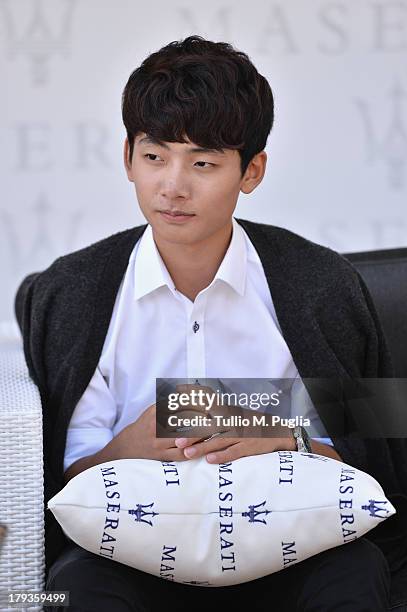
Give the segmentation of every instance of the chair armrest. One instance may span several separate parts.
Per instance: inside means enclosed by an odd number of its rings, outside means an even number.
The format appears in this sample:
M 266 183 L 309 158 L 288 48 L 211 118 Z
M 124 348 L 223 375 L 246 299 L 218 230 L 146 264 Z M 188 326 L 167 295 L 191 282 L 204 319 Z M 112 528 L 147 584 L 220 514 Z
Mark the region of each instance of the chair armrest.
M 29 376 L 24 357 L 21 339 L 14 337 L 4 338 L 0 344 L 0 498 L 0 522 L 7 526 L 7 531 L 0 554 L 0 595 L 12 590 L 29 590 L 40 591 L 44 589 L 45 566 L 44 543 L 44 492 L 43 469 L 42 414 L 40 395 L 37 388 Z M 30 610 L 42 610 L 41 606 L 30 606 Z

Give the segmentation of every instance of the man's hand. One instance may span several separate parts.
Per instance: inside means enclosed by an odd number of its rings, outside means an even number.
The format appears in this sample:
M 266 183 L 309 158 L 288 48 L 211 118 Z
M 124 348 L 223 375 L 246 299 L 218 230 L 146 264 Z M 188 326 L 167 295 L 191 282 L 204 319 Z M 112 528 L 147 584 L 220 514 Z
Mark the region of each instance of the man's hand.
M 183 453 L 185 458 L 194 459 L 205 456 L 209 463 L 222 463 L 235 460 L 242 457 L 273 452 L 281 450 L 297 451 L 296 443 L 291 430 L 280 426 L 274 426 L 275 437 L 250 437 L 251 427 L 230 428 L 226 431 L 222 428 L 213 427 L 193 428 L 198 436 L 189 438 L 175 437 L 175 444 Z M 341 461 L 342 459 L 332 446 L 311 440 L 312 452 Z M 232 414 L 237 407 L 219 406 L 216 402 L 208 413 L 201 407 L 193 409 L 206 415 L 221 414 L 225 416 Z M 206 386 L 186 384 L 188 385 L 177 385 L 177 393 L 189 393 L 192 389 L 205 391 L 210 394 L 214 391 Z M 256 435 L 260 428 L 256 425 Z
M 175 443 L 184 453 L 186 457 L 195 459 L 205 455 L 208 462 L 218 464 L 236 460 L 242 457 L 274 452 L 280 450 L 296 451 L 296 443 L 294 437 L 270 438 L 236 438 L 224 437 L 220 434 L 207 441 L 196 442 L 192 439 L 188 438 L 176 438 Z M 329 457 L 341 461 L 342 460 L 338 453 L 331 446 L 311 440 L 311 444 L 313 453 Z
M 247 427 L 226 428 L 213 427 L 193 428 L 198 437 L 185 438 L 179 437 L 175 439 L 176 446 L 183 451 L 185 457 L 195 459 L 205 455 L 208 463 L 221 463 L 234 460 L 241 457 L 272 452 L 279 450 L 296 450 L 296 444 L 294 438 L 286 428 L 280 428 L 282 436 L 278 437 L 278 428 L 275 426 L 275 437 L 250 437 L 250 432 L 254 429 Z M 201 407 L 195 410 L 208 416 L 218 414 L 225 416 L 242 413 L 241 408 L 234 406 L 220 406 L 216 401 L 209 411 Z M 177 385 L 177 393 L 189 393 L 192 389 L 201 390 L 210 394 L 215 393 L 209 387 L 194 385 Z M 259 434 L 259 426 L 256 426 L 256 433 Z M 210 439 L 202 439 L 210 437 Z
M 164 430 L 158 421 L 156 423 L 156 404 L 152 404 L 143 412 L 137 420 L 131 423 L 122 430 L 104 447 L 96 453 L 81 458 L 73 463 L 64 473 L 65 483 L 88 468 L 110 461 L 121 459 L 142 458 L 163 461 L 185 461 L 189 458 L 184 453 L 182 448 L 178 448 L 175 444 L 175 437 L 179 434 L 175 430 L 172 438 L 156 437 L 156 432 L 164 431 L 168 432 L 168 428 Z M 208 436 L 212 431 L 202 436 L 190 441 L 196 441 Z M 185 388 L 180 386 L 179 391 L 182 392 Z
M 135 422 L 131 423 L 122 430 L 104 447 L 96 453 L 81 458 L 73 463 L 64 473 L 65 482 L 67 482 L 85 470 L 96 465 L 115 460 L 122 459 L 143 458 L 164 461 L 184 461 L 188 459 L 184 454 L 182 449 L 176 447 L 174 438 L 156 438 L 156 405 L 154 404 L 148 407 Z
M 65 472 L 65 482 L 92 466 L 116 459 L 137 458 L 143 458 L 164 461 L 182 461 L 198 458 L 205 455 L 208 463 L 222 463 L 235 460 L 241 457 L 273 452 L 279 450 L 297 450 L 294 437 L 286 434 L 280 437 L 249 437 L 251 432 L 244 428 L 229 428 L 225 431 L 214 426 L 209 428 L 194 429 L 200 437 L 188 438 L 177 437 L 177 431 L 172 438 L 156 438 L 156 429 L 160 430 L 160 425 L 156 421 L 156 403 L 146 409 L 137 420 L 126 427 L 113 438 L 105 447 L 95 454 L 84 457 L 73 463 Z M 342 461 L 341 458 L 331 446 L 312 441 L 312 452 Z M 177 387 L 177 392 L 188 392 L 192 388 L 203 389 L 208 392 L 213 392 L 211 388 L 192 385 L 181 385 Z M 225 414 L 225 408 L 217 405 L 211 408 L 213 414 Z M 200 412 L 208 414 L 204 408 L 193 407 L 192 413 Z
M 156 438 L 156 404 L 152 404 L 142 413 L 138 419 L 121 430 L 109 444 L 113 446 L 116 459 L 133 458 L 137 458 L 154 459 L 162 461 L 184 461 L 189 458 L 175 444 L 175 438 Z M 108 445 L 104 448 L 109 451 Z
M 236 414 L 241 414 L 241 409 L 237 407 L 219 404 L 214 390 L 207 386 L 195 384 L 181 384 L 176 386 L 176 392 L 185 396 L 191 394 L 191 390 L 202 393 L 200 404 L 192 405 L 194 404 L 184 405 L 175 411 L 172 415 L 183 420 L 193 418 L 199 416 L 207 418 L 208 424 L 201 426 L 188 427 L 194 435 L 187 438 L 191 443 L 203 440 L 216 433 L 223 433 L 226 429 L 229 436 L 241 436 L 241 428 L 237 428 L 231 427 L 227 428 L 221 426 L 217 426 L 214 416 L 225 418 Z M 162 431 L 177 436 L 179 435 L 180 430 L 175 427 L 171 429 L 168 425 L 164 424 Z M 214 396 L 210 404 L 207 396 Z
M 294 437 L 273 438 L 240 438 L 222 437 L 224 434 L 219 434 L 211 439 L 194 443 L 193 439 L 183 438 L 179 438 L 175 440 L 175 444 L 184 451 L 185 456 L 189 458 L 198 458 L 205 455 L 208 463 L 222 463 L 232 461 L 242 457 L 273 452 L 279 450 L 288 450 L 292 451 L 296 450 L 296 446 Z

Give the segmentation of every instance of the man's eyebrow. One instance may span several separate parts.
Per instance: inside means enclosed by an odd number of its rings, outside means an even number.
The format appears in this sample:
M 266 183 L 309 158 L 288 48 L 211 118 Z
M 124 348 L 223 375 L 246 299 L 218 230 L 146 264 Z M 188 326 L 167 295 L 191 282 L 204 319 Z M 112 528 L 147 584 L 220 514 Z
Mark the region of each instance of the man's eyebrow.
M 138 141 L 138 144 L 151 144 L 161 146 L 165 148 L 169 149 L 169 148 L 165 143 L 154 138 L 153 137 L 145 136 Z
M 194 147 L 196 148 L 188 149 L 187 153 L 204 153 L 219 154 L 223 154 L 225 153 L 224 149 L 217 149 L 201 147 Z
M 145 136 L 138 141 L 138 144 L 150 144 L 160 146 L 164 148 L 169 150 L 170 148 L 166 143 L 155 138 L 149 136 Z M 217 149 L 201 147 L 194 147 L 189 149 L 185 152 L 190 153 L 204 153 L 221 154 L 225 154 L 224 149 Z

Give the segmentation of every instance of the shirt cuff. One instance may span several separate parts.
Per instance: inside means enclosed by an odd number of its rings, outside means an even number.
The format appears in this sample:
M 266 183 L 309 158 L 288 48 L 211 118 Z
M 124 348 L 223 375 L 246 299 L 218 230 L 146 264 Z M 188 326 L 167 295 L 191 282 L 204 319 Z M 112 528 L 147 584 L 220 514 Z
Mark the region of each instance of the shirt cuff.
M 320 438 L 314 437 L 311 439 L 313 440 L 333 447 L 334 445 L 331 439 L 327 437 Z
M 64 458 L 64 472 L 77 460 L 95 453 L 105 447 L 114 437 L 113 432 L 107 428 L 73 428 L 68 430 Z

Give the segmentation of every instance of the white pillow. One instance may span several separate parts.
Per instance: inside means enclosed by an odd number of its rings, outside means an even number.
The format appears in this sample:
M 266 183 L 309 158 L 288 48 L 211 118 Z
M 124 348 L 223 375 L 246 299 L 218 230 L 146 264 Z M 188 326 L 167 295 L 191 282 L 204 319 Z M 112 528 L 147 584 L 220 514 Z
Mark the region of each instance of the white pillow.
M 329 548 L 353 541 L 396 512 L 386 498 L 380 485 L 369 475 L 341 462 L 314 454 L 280 451 L 242 458 L 226 464 L 209 464 L 205 458 L 180 462 L 165 462 L 142 459 L 126 459 L 107 462 L 88 469 L 69 481 L 65 487 L 49 501 L 48 505 L 67 536 L 82 547 L 92 552 L 172 581 L 209 586 L 226 586 L 249 581 L 280 570 Z

